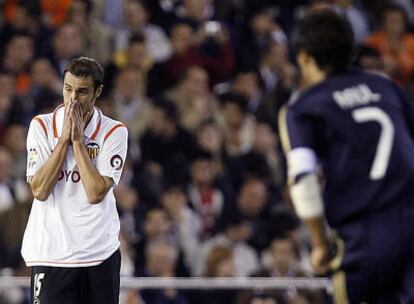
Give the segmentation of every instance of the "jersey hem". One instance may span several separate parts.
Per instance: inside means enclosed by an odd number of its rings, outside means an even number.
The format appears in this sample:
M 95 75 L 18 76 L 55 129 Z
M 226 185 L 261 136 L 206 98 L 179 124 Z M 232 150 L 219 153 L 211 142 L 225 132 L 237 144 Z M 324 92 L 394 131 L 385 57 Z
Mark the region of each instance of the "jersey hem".
M 25 261 L 27 267 L 40 266 L 62 267 L 63 268 L 72 268 L 87 267 L 96 266 L 100 264 L 110 257 L 113 254 L 119 249 L 118 245 L 114 250 L 110 251 L 110 254 L 104 258 L 100 259 L 83 261 L 80 260 L 76 261 L 69 261 L 61 260 L 63 261 L 53 260 L 41 260 Z

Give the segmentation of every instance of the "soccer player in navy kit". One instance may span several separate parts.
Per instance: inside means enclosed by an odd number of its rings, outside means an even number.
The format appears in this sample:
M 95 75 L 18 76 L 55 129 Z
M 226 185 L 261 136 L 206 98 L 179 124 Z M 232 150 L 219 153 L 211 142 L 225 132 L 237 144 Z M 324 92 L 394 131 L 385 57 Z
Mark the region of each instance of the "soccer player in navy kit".
M 332 272 L 335 303 L 414 303 L 414 111 L 397 85 L 386 77 L 350 68 L 354 45 L 352 31 L 348 23 L 329 9 L 308 15 L 299 23 L 295 44 L 304 87 L 280 112 L 280 133 L 288 161 L 288 176 L 292 200 L 297 213 L 304 221 L 310 232 L 312 245 L 311 262 L 317 272 L 322 273 Z M 327 231 L 325 222 L 332 228 L 334 237 Z

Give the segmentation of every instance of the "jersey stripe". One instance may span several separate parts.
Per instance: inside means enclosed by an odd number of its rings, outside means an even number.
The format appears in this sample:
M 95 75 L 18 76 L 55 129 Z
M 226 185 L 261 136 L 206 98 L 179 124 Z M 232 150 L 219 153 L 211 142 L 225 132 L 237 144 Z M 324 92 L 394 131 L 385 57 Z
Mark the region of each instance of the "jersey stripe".
M 279 126 L 280 140 L 281 138 L 282 147 L 285 153 L 288 153 L 291 149 L 291 144 L 288 131 L 287 122 L 287 107 L 286 105 L 281 108 L 281 109 L 279 113 L 279 121 L 278 119 Z
M 111 128 L 105 136 L 104 139 L 104 143 L 106 140 L 117 128 L 121 127 L 125 127 L 125 125 L 121 123 L 118 124 Z
M 64 104 L 62 104 L 58 106 L 53 113 L 53 129 L 54 137 L 56 138 L 58 137 L 58 133 L 56 125 L 56 115 L 58 110 L 64 106 Z
M 37 116 L 37 117 L 32 118 L 37 121 L 38 121 L 42 128 L 47 138 L 48 135 L 47 130 L 47 129 L 45 124 L 41 118 Z
M 100 129 L 101 125 L 102 116 L 101 111 L 97 109 L 97 110 L 99 114 L 99 118 L 97 126 L 94 132 L 91 137 L 92 140 L 96 140 L 95 139 Z

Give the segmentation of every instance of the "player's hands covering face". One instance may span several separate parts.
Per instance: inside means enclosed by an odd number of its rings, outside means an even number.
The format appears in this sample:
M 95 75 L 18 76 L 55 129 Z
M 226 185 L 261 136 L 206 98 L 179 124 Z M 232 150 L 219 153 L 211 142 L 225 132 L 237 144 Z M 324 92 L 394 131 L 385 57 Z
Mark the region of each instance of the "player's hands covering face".
M 71 143 L 72 139 L 71 137 L 72 129 L 72 119 L 73 107 L 73 103 L 69 103 L 68 105 L 65 105 L 64 112 L 64 119 L 62 132 L 61 139 L 66 142 Z
M 73 102 L 72 105 L 73 105 L 72 116 L 72 127 L 71 138 L 72 142 L 79 141 L 83 141 L 84 130 L 85 126 L 85 122 L 83 112 L 81 106 L 79 102 Z

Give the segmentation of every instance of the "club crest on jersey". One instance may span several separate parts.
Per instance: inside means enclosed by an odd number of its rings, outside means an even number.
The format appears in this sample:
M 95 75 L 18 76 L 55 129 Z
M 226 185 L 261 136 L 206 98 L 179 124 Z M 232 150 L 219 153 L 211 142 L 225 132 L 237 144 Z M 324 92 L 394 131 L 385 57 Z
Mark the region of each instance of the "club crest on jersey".
M 86 146 L 88 153 L 90 159 L 93 160 L 98 156 L 100 149 L 100 148 L 98 144 L 94 142 L 91 142 L 86 145 Z

